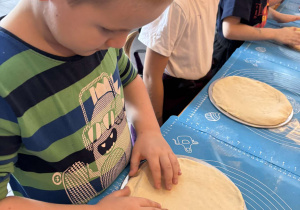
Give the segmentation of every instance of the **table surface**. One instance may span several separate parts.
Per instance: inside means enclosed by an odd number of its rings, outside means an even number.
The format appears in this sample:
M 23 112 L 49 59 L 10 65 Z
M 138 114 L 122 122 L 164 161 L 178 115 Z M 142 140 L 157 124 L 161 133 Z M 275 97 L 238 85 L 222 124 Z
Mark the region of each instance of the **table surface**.
M 230 178 L 241 191 L 248 209 L 300 209 L 300 99 L 300 53 L 285 46 L 274 42 L 263 41 L 245 42 L 231 57 L 208 84 L 185 109 L 179 117 L 173 116 L 162 126 L 161 130 L 164 137 L 170 145 L 175 154 L 189 156 L 202 160 L 216 167 Z M 214 81 L 220 78 L 234 75 L 252 78 L 269 84 L 285 94 L 293 106 L 294 115 L 290 123 L 280 128 L 272 129 L 255 128 L 241 124 L 229 118 L 216 109 L 209 99 L 208 94 L 208 87 Z M 286 0 L 276 9 L 283 13 L 300 15 L 299 9 L 300 0 Z M 89 202 L 94 205 L 99 199 L 120 187 L 129 170 L 127 167 L 113 185 L 98 197 Z M 266 27 L 275 28 L 289 26 L 300 26 L 300 21 L 286 24 L 278 24 L 269 20 Z

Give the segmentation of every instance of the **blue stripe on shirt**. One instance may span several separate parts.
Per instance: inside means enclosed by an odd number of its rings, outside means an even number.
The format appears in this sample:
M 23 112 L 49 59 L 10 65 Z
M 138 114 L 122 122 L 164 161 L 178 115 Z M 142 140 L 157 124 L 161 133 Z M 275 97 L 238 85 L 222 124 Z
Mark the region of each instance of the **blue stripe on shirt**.
M 0 161 L 0 165 L 4 165 L 10 163 L 11 162 L 16 163 L 17 159 L 18 159 L 16 155 L 14 158 L 9 159 Z
M 9 172 L 6 176 L 2 177 L 0 177 L 0 183 L 4 181 L 9 178 L 10 174 Z
M 4 98 L 0 97 L 0 118 L 6 120 L 16 123 L 17 123 L 17 119 L 13 111 Z
M 16 40 L 7 34 L 6 30 L 0 27 L 0 35 L 1 39 L 0 44 L 0 55 L 1 53 L 0 60 L 0 65 L 17 54 L 18 54 L 29 49 L 29 48 L 24 45 L 22 45 Z M 16 47 L 15 48 L 11 47 L 12 45 Z

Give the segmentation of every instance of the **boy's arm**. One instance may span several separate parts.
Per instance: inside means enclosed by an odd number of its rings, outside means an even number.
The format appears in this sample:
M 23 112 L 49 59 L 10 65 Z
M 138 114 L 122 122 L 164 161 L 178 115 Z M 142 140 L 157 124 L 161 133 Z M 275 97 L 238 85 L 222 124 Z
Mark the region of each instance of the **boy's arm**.
M 300 44 L 300 33 L 296 31 L 296 27 L 288 27 L 276 29 L 270 28 L 257 28 L 241 23 L 240 22 L 240 18 L 232 16 L 231 16 L 224 19 L 222 24 L 223 28 L 223 34 L 225 38 L 232 40 L 239 40 L 243 41 L 250 40 L 272 40 L 285 44 L 292 45 L 296 45 Z
M 272 8 L 269 8 L 268 18 L 272 19 L 279 23 L 286 23 L 295 21 L 300 20 L 300 16 L 292 15 L 281 13 L 277 11 Z
M 61 210 L 59 209 L 66 210 L 89 210 L 96 209 L 94 205 L 68 205 L 58 204 L 48 203 L 30 199 L 14 196 L 10 196 L 0 201 L 0 209 L 3 210 L 42 210 L 40 209 L 47 210 Z
M 283 2 L 283 0 L 269 0 L 269 5 L 271 6 L 275 6 L 273 5 L 279 4 Z
M 178 184 L 178 175 L 180 175 L 180 167 L 177 158 L 170 147 L 161 134 L 160 128 L 158 124 L 145 86 L 141 78 L 138 75 L 133 81 L 124 88 L 124 92 L 126 103 L 126 109 L 131 122 L 134 124 L 137 135 L 137 139 L 133 148 L 130 166 L 131 167 L 129 175 L 134 175 L 137 171 L 141 160 L 146 159 L 149 163 L 155 187 L 159 189 L 161 186 L 161 177 L 163 176 L 165 181 L 166 189 L 171 189 L 173 184 Z
M 163 79 L 162 79 L 164 71 L 165 68 L 169 59 L 169 58 L 157 53 L 149 48 L 147 48 L 145 59 L 144 70 L 143 75 L 143 79 L 150 97 L 151 101 L 156 117 L 158 121 L 159 125 L 162 125 L 163 108 L 164 94 Z
M 94 205 L 89 205 L 85 204 L 81 205 L 63 204 L 58 204 L 48 203 L 30 199 L 19 197 L 8 197 L 0 201 L 0 209 L 3 210 L 63 210 L 116 210 L 123 209 L 138 210 L 146 208 L 156 210 L 162 209 L 160 204 L 145 198 L 129 197 L 130 193 L 129 187 L 125 187 L 124 189 L 116 191 L 105 197 L 96 204 Z
M 155 117 L 147 91 L 143 82 L 139 75 L 136 76 L 136 77 L 131 83 L 124 87 L 124 93 L 126 105 L 126 109 L 129 114 L 128 115 L 130 121 L 134 123 L 135 128 L 137 132 L 141 131 L 142 134 L 144 129 L 144 131 L 149 131 L 156 132 L 160 133 L 160 128 Z

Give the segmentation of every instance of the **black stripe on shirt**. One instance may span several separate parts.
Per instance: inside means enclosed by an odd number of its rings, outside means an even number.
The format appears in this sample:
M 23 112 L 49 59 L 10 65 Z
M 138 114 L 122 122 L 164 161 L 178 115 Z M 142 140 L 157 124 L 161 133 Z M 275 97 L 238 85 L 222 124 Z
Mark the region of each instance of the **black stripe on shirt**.
M 85 164 L 89 163 L 89 164 L 94 162 L 95 158 L 92 151 L 89 151 L 84 148 L 83 150 L 73 153 L 60 161 L 56 162 L 49 162 L 42 159 L 36 156 L 28 155 L 19 153 L 18 156 L 18 160 L 16 164 L 16 167 L 20 168 L 21 170 L 29 172 L 44 173 L 63 172 L 68 168 L 74 164 L 74 163 L 79 161 L 85 163 Z
M 0 136 L 0 155 L 2 156 L 6 155 L 10 155 L 17 152 L 19 150 L 21 143 L 21 137 L 19 136 Z
M 60 91 L 66 88 L 75 83 L 89 74 L 99 65 L 105 56 L 107 50 L 105 51 L 100 51 L 90 56 L 86 57 L 76 61 L 64 63 L 64 64 L 54 67 L 33 77 L 18 87 L 14 90 L 5 98 L 11 106 L 16 114 L 17 117 L 21 117 L 27 110 L 34 106 L 38 103 Z M 90 58 L 92 56 L 95 58 Z
M 122 56 L 123 52 L 123 48 L 120 48 L 119 51 L 119 55 L 117 57 L 118 61 Z
M 131 61 L 130 63 L 128 59 L 127 64 L 125 69 L 120 76 L 122 79 L 126 74 L 126 72 L 127 74 L 130 67 Z

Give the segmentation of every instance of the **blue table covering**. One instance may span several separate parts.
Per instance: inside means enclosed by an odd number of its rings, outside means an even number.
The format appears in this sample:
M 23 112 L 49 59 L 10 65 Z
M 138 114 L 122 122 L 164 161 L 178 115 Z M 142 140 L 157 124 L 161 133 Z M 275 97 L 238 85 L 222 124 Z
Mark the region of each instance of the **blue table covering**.
M 294 49 L 291 48 L 285 45 L 280 44 L 268 41 L 249 41 L 251 42 L 246 42 L 238 49 L 243 51 L 242 53 L 248 52 L 246 53 L 252 54 L 260 58 L 260 59 L 267 60 L 274 63 L 296 70 L 300 71 L 300 53 Z M 252 62 L 253 64 L 258 65 L 255 60 L 249 60 L 248 58 L 248 62 Z
M 232 144 L 213 136 L 208 133 L 194 128 L 185 123 L 181 122 L 179 118 L 174 116 L 169 119 L 162 127 L 162 133 L 176 154 L 194 157 L 204 161 L 216 167 L 234 182 L 236 186 L 240 189 L 248 209 L 299 209 L 300 207 L 300 193 L 299 189 L 300 181 L 299 176 L 253 154 L 247 148 L 240 149 Z
M 300 175 L 300 113 L 300 72 L 269 61 L 255 55 L 239 50 L 237 50 L 208 85 L 204 88 L 184 111 L 180 116 L 178 120 L 191 127 L 209 134 L 240 149 L 279 166 L 295 174 Z M 294 115 L 290 123 L 285 126 L 275 129 L 264 129 L 251 127 L 237 122 L 220 113 L 210 101 L 208 95 L 208 88 L 211 83 L 217 79 L 224 77 L 233 75 L 246 77 L 258 80 L 267 83 L 285 94 L 293 106 Z

